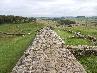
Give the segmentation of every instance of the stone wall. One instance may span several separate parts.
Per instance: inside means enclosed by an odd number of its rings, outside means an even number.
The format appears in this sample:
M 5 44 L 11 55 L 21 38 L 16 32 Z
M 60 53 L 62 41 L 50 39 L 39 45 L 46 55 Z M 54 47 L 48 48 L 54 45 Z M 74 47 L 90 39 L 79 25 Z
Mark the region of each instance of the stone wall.
M 41 30 L 39 32 L 36 36 L 36 37 L 33 42 L 31 46 L 26 50 L 24 54 L 20 59 L 16 65 L 13 69 L 11 73 L 86 73 L 86 72 L 83 67 L 76 59 L 71 52 L 67 49 L 65 49 L 63 40 L 52 30 L 48 27 L 46 28 L 44 28 Z
M 94 46 L 82 45 L 75 46 L 71 45 L 66 45 L 65 48 L 68 49 L 69 49 L 69 51 L 73 53 L 76 57 L 79 56 L 83 55 L 84 56 L 88 55 L 87 56 L 93 55 L 97 56 L 97 46 Z

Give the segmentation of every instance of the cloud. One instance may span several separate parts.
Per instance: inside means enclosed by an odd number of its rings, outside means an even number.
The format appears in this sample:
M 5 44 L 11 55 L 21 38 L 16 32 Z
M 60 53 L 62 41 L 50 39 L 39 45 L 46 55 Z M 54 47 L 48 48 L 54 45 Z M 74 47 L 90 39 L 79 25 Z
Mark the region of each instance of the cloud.
M 92 1 L 84 0 L 4 0 L 0 1 L 0 14 L 13 15 L 28 16 L 53 16 L 51 17 L 56 16 L 75 16 L 79 15 L 92 16 L 97 15 L 97 0 L 90 0 Z

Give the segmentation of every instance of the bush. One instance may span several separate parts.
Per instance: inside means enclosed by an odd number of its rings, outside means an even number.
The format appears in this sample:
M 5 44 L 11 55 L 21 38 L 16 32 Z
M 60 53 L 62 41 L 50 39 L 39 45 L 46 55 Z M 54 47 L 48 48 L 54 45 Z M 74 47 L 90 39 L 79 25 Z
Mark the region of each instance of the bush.
M 62 25 L 65 25 L 76 24 L 76 23 L 77 22 L 73 21 L 67 19 L 65 20 L 59 20 L 58 23 Z

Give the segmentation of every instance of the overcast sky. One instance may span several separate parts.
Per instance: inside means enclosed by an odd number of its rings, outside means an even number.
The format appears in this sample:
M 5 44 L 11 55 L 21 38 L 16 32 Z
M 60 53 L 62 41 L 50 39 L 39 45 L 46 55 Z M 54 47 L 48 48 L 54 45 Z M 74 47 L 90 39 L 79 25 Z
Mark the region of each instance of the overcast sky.
M 97 16 L 97 0 L 0 0 L 0 15 L 12 15 L 27 16 L 53 16 L 51 17 L 58 16 L 78 16 L 82 15 L 87 16 Z

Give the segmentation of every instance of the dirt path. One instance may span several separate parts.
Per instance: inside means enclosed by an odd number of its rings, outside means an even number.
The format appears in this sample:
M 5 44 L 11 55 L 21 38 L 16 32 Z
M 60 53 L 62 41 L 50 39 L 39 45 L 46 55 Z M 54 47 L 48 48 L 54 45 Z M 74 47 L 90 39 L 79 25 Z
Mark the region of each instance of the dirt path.
M 29 47 L 21 58 L 13 69 L 11 73 L 86 73 L 86 72 L 83 67 L 76 59 L 70 51 L 64 48 L 64 42 L 62 40 L 54 31 L 47 27 L 48 28 L 44 28 L 39 32 L 34 40 L 34 42 L 33 42 L 31 47 Z

